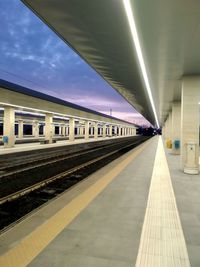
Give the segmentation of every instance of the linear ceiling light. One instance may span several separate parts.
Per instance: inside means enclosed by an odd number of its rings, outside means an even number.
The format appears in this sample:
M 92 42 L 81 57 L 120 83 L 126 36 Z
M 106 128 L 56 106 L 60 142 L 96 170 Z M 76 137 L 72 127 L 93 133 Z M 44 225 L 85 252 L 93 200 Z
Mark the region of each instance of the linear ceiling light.
M 151 89 L 147 74 L 147 73 L 144 61 L 140 44 L 139 39 L 137 32 L 136 26 L 130 2 L 130 0 L 123 0 L 123 2 L 125 10 L 128 20 L 132 36 L 132 37 L 135 47 L 137 53 L 138 59 L 143 77 L 146 88 L 149 98 L 153 111 L 156 123 L 158 128 L 159 128 L 159 125 L 155 107 L 154 103 Z

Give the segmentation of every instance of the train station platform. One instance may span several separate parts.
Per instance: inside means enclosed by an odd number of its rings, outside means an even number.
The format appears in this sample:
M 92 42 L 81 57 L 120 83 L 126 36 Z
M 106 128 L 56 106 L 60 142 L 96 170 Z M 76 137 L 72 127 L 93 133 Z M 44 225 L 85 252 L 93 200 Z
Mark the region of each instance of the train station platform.
M 87 139 L 81 138 L 77 138 L 73 141 L 67 140 L 57 140 L 57 142 L 56 143 L 48 144 L 42 144 L 39 142 L 24 143 L 20 144 L 15 144 L 15 146 L 11 148 L 5 148 L 2 146 L 0 146 L 0 156 L 3 155 L 15 153 L 19 152 L 32 151 L 42 149 L 51 148 L 60 147 L 68 145 L 74 145 L 84 143 L 94 142 L 98 141 L 102 141 L 119 138 L 124 138 L 131 137 L 128 135 L 126 136 L 122 136 L 104 137 L 98 137 L 98 139 L 92 138 Z
M 0 266 L 27 266 L 36 267 L 40 266 L 85 267 L 113 267 L 150 266 L 154 267 L 161 266 L 200 266 L 200 205 L 199 201 L 200 185 L 199 175 L 187 175 L 178 170 L 179 156 L 175 156 L 164 150 L 161 137 L 154 137 L 104 167 L 41 208 L 7 231 L 0 236 Z

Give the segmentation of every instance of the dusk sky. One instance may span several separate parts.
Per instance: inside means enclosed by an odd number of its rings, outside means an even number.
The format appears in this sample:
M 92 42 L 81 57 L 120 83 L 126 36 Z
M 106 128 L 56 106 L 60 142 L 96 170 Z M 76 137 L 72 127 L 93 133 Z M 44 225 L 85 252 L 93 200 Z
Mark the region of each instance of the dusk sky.
M 112 109 L 112 115 L 119 118 L 138 124 L 144 124 L 145 121 L 140 114 L 135 111 L 131 105 L 127 103 L 124 99 L 87 64 L 52 31 L 42 22 L 25 6 L 18 0 L 0 0 L 0 15 L 1 19 L 0 34 L 0 78 L 22 85 L 27 87 L 65 100 L 106 114 L 110 114 L 110 109 Z

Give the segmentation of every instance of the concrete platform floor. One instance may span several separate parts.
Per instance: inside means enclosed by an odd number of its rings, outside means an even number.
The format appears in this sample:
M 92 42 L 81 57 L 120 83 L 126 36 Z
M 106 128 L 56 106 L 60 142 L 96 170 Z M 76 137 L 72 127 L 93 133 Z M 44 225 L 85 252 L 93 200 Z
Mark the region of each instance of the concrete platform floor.
M 171 177 L 172 183 L 174 190 L 176 198 L 177 205 L 185 239 L 190 261 L 191 266 L 198 267 L 200 266 L 200 174 L 196 175 L 190 175 L 183 173 L 180 169 L 180 156 L 176 155 L 172 155 L 169 151 L 166 150 L 166 155 Z
M 173 156 L 169 152 L 164 153 L 161 138 L 154 137 L 106 166 L 43 207 L 14 227 L 0 236 L 0 266 L 16 267 L 20 266 L 43 267 L 49 266 L 56 267 L 113 267 L 150 266 L 154 267 L 173 266 L 200 266 L 200 255 L 199 251 L 200 229 L 199 225 L 200 213 L 199 197 L 200 189 L 200 177 L 187 175 L 179 170 L 179 156 Z
M 112 137 L 105 137 L 107 138 L 100 137 L 97 139 L 91 138 L 87 140 L 83 139 L 85 138 L 79 139 L 75 139 L 74 141 L 64 140 L 59 140 L 55 143 L 51 144 L 40 144 L 39 142 L 31 143 L 15 144 L 15 146 L 11 148 L 5 148 L 2 146 L 0 146 L 0 155 L 4 155 L 18 152 L 29 151 L 40 149 L 50 148 L 57 147 L 65 145 L 69 145 L 76 144 L 92 142 L 104 140 L 114 139 L 119 138 L 125 138 L 130 136 L 114 136 Z

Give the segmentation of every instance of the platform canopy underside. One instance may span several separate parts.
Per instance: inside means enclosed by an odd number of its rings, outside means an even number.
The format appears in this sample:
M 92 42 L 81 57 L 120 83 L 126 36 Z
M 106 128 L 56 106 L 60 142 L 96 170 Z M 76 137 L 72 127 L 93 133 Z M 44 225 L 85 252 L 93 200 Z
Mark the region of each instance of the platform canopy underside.
M 34 12 L 69 45 L 115 89 L 138 111 L 148 120 L 155 125 L 155 120 L 148 96 L 146 92 L 132 39 L 122 0 L 47 0 L 43 1 L 39 0 L 22 0 Z M 181 79 L 183 75 L 198 75 L 200 71 L 200 21 L 199 16 L 200 4 L 200 0 L 155 0 L 151 1 L 141 0 L 131 0 L 132 7 L 134 15 L 145 62 L 158 117 L 161 124 L 165 120 L 173 101 L 180 101 L 181 93 Z

